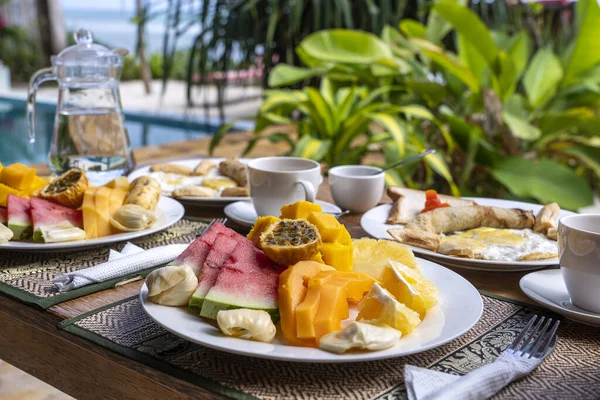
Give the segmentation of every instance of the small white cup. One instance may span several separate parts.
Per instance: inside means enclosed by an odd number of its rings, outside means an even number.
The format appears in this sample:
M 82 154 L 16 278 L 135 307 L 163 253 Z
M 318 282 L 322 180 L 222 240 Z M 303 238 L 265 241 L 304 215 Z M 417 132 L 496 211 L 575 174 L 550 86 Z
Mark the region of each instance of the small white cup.
M 558 242 L 561 272 L 572 303 L 578 307 L 596 313 L 600 313 L 600 215 L 579 214 L 560 218 L 558 232 Z
M 302 199 L 314 203 L 319 186 L 322 182 L 321 165 L 315 161 L 303 158 L 289 157 L 265 157 L 250 161 L 248 165 L 249 171 L 250 196 L 258 216 L 279 216 L 281 206 L 291 204 Z
M 329 169 L 329 181 L 334 201 L 343 210 L 349 210 L 356 213 L 362 213 L 376 206 L 381 200 L 383 194 L 385 178 L 385 174 L 371 175 L 375 172 L 382 170 L 379 168 L 368 166 L 353 165 L 351 166 L 340 166 Z

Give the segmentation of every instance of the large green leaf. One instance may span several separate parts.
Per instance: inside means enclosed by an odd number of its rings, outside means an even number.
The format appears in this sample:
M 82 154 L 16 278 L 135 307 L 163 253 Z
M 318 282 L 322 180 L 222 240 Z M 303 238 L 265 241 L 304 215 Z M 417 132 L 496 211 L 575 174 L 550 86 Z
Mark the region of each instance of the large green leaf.
M 488 86 L 490 68 L 488 64 L 481 54 L 477 50 L 463 35 L 458 35 L 458 54 L 460 59 L 463 64 L 469 66 L 474 75 L 477 77 L 482 86 Z
M 541 135 L 541 130 L 536 127 L 532 125 L 524 118 L 520 116 L 512 114 L 506 111 L 504 111 L 502 115 L 504 121 L 514 136 L 524 140 L 530 141 L 538 139 Z
M 298 47 L 301 53 L 307 56 L 311 59 L 326 63 L 367 64 L 374 63 L 381 59 L 392 59 L 393 57 L 390 47 L 375 35 L 366 32 L 340 29 L 333 29 L 316 32 L 310 35 L 303 40 Z
M 437 174 L 441 176 L 447 181 L 450 186 L 451 191 L 453 196 L 460 196 L 460 192 L 454 181 L 448 165 L 440 152 L 428 155 L 424 159 L 425 163 L 434 170 Z
M 282 133 L 274 133 L 267 136 L 258 136 L 251 139 L 242 154 L 242 157 L 246 156 L 256 145 L 260 141 L 266 139 L 273 143 L 285 142 L 290 145 L 291 153 L 295 149 L 295 144 L 292 140 L 288 134 Z
M 452 27 L 449 22 L 448 22 L 437 13 L 434 8 L 429 14 L 426 31 L 426 39 L 436 43 L 441 43 L 444 38 L 450 31 Z M 456 0 L 456 3 L 462 6 L 467 6 L 467 0 Z
M 477 15 L 468 8 L 451 1 L 445 0 L 434 5 L 434 10 L 443 18 L 451 24 L 456 31 L 472 44 L 490 66 L 494 66 L 498 52 L 498 49 L 493 39 L 489 30 Z
M 512 59 L 516 74 L 518 79 L 525 69 L 529 60 L 530 50 L 530 42 L 529 37 L 525 31 L 521 31 L 518 35 L 512 37 L 509 44 L 508 53 Z
M 593 201 L 593 194 L 585 179 L 577 175 L 570 169 L 550 159 L 545 159 L 534 161 L 518 157 L 512 157 L 501 160 L 491 171 L 494 177 L 515 195 L 524 198 L 534 198 L 544 204 L 556 201 L 563 209 L 575 210 L 590 205 Z
M 563 76 L 563 71 L 559 60 L 554 54 L 550 48 L 539 49 L 533 58 L 525 74 L 523 81 L 530 105 L 536 108 L 542 106 L 553 97 Z
M 600 178 L 600 148 L 596 147 L 588 146 L 582 144 L 576 143 L 570 143 L 562 146 L 561 145 L 557 152 L 569 155 L 578 159 L 590 169 L 593 171 L 596 177 Z
M 399 25 L 400 31 L 406 35 L 406 36 L 411 37 L 425 38 L 426 34 L 426 27 L 419 22 L 411 19 L 406 19 L 401 21 Z
M 479 92 L 480 88 L 479 82 L 477 78 L 469 68 L 463 65 L 458 61 L 452 58 L 447 54 L 424 50 L 423 54 L 430 58 L 434 62 L 464 83 L 466 85 L 474 92 Z
M 269 74 L 268 83 L 269 87 L 278 87 L 291 85 L 324 73 L 327 69 L 321 68 L 307 69 L 281 63 L 275 66 Z
M 408 79 L 403 82 L 407 87 L 414 91 L 414 93 L 421 96 L 425 99 L 429 106 L 433 108 L 437 106 L 441 101 L 445 99 L 447 92 L 446 88 L 442 85 L 438 83 L 424 80 L 416 80 Z
M 307 100 L 306 94 L 300 91 L 269 90 L 264 92 L 266 97 L 263 103 L 260 108 L 260 112 L 264 113 L 283 105 L 297 105 L 302 102 Z
M 405 152 L 406 128 L 404 123 L 394 116 L 389 114 L 383 113 L 374 113 L 367 116 L 372 120 L 378 124 L 388 132 L 392 137 L 396 143 L 400 156 L 403 157 Z
M 497 58 L 498 74 L 493 80 L 498 86 L 496 90 L 497 94 L 501 99 L 503 101 L 505 101 L 513 94 L 517 84 L 517 72 L 513 62 L 512 57 L 503 51 L 500 51 Z
M 489 167 L 494 165 L 500 158 L 500 156 L 495 148 L 484 138 L 484 134 L 481 127 L 467 123 L 466 121 L 459 117 L 450 113 L 446 110 L 443 114 L 450 128 L 450 131 L 453 137 L 466 154 L 473 146 L 470 142 L 475 139 L 472 138 L 474 135 L 477 139 L 477 151 L 475 158 L 478 164 Z
M 292 153 L 293 156 L 312 159 L 316 161 L 321 161 L 326 155 L 328 151 L 331 144 L 330 140 L 320 140 L 309 135 L 303 135 L 297 143 Z
M 322 137 L 332 137 L 335 133 L 335 119 L 333 111 L 327 101 L 317 89 L 311 87 L 305 88 L 308 99 L 304 106 L 309 109 L 309 117 L 314 121 L 319 130 L 318 134 Z
M 580 18 L 580 24 L 575 46 L 567 65 L 563 85 L 567 86 L 576 82 L 579 75 L 598 65 L 600 61 L 600 5 L 596 0 L 579 0 L 577 7 L 578 18 Z
M 592 135 L 598 135 L 600 124 L 600 118 L 595 114 L 593 110 L 586 108 L 575 108 L 562 112 L 550 112 L 542 114 L 539 118 L 539 126 L 543 133 L 545 135 L 565 130 L 579 130 Z

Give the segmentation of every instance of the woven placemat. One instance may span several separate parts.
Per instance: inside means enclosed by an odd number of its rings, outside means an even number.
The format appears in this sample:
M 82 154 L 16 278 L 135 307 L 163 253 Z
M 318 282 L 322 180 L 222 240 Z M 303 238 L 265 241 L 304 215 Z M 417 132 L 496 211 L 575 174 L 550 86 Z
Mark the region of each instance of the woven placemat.
M 544 313 L 538 309 L 484 295 L 484 312 L 480 321 L 465 335 L 447 344 L 432 350 L 402 358 L 369 362 L 341 364 L 312 364 L 272 361 L 229 354 L 197 345 L 171 334 L 152 321 L 145 313 L 137 297 L 128 298 L 61 323 L 60 328 L 83 337 L 111 350 L 217 393 L 237 398 L 290 399 L 366 399 L 370 398 L 397 399 L 406 398 L 402 381 L 404 364 L 410 364 L 461 375 L 495 359 L 512 341 L 533 313 Z M 537 398 L 597 398 L 600 388 L 598 376 L 600 361 L 600 330 L 565 320 L 560 327 L 558 347 L 548 359 L 532 374 L 499 392 L 498 398 L 532 399 Z
M 135 276 L 145 276 L 156 267 L 145 270 L 131 276 L 121 277 L 113 280 L 86 286 L 64 293 L 58 292 L 52 283 L 53 277 L 66 273 L 89 267 L 107 261 L 110 249 L 121 250 L 126 242 L 112 243 L 108 246 L 73 252 L 40 253 L 0 251 L 0 292 L 8 295 L 26 303 L 35 305 L 44 309 L 56 304 L 113 287 L 120 282 L 130 279 Z M 205 222 L 199 220 L 183 219 L 171 227 L 161 232 L 131 240 L 131 242 L 145 249 L 167 244 L 190 243 L 202 230 L 206 226 Z

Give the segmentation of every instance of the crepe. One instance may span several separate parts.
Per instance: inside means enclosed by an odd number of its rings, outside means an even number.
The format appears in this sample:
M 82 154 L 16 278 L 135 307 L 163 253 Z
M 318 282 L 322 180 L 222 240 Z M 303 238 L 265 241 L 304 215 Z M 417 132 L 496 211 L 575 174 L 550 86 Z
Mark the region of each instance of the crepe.
M 204 176 L 208 174 L 212 169 L 216 168 L 216 164 L 213 162 L 209 160 L 203 160 L 198 164 L 192 172 L 191 175 L 196 176 Z
M 557 203 L 551 203 L 544 206 L 539 212 L 536 217 L 535 222 L 533 229 L 536 232 L 544 234 L 547 234 L 548 230 L 554 227 L 554 222 L 558 217 L 560 213 L 560 208 Z
M 486 206 L 469 206 L 465 207 L 454 207 L 438 208 L 417 216 L 405 227 L 412 230 L 420 230 L 435 234 L 463 231 L 480 227 L 486 227 L 506 229 L 520 229 L 533 228 L 535 219 L 532 212 L 518 209 L 508 209 Z
M 533 253 L 527 254 L 519 258 L 519 261 L 534 261 L 551 259 L 556 258 L 558 257 L 558 253 L 533 252 L 535 253 Z
M 421 213 L 425 205 L 426 196 L 424 191 L 410 189 L 393 186 L 389 186 L 386 192 L 388 196 L 394 202 L 387 221 L 388 224 L 406 224 L 412 221 L 415 217 Z M 467 200 L 446 195 L 438 194 L 438 198 L 443 202 L 448 203 L 452 207 L 472 206 L 477 204 L 471 200 Z
M 392 228 L 387 231 L 394 239 L 401 243 L 436 251 L 442 239 L 439 235 L 423 231 L 419 229 L 397 228 Z
M 557 240 L 557 234 L 558 230 L 556 227 L 552 227 L 550 228 L 549 228 L 546 234 L 547 237 L 552 240 Z
M 459 239 L 450 237 L 452 238 L 444 238 L 441 242 L 437 249 L 438 253 L 451 256 L 474 259 L 483 259 L 481 252 L 487 247 L 481 242 L 476 240 L 465 238 L 461 238 Z

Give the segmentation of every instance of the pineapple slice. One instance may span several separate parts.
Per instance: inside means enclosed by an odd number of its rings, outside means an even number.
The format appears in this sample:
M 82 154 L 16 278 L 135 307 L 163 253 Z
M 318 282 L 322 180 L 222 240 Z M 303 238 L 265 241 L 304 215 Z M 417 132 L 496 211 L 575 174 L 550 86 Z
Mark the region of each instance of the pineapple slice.
M 377 240 L 368 238 L 352 239 L 352 244 L 354 248 L 354 260 L 353 271 L 365 273 L 376 279 L 380 277 L 384 267 L 388 265 L 390 260 L 399 262 L 418 271 L 419 268 L 412 250 L 405 246 L 399 243 L 387 240 Z
M 398 262 L 390 261 L 390 266 L 396 274 L 402 277 L 405 282 L 409 285 L 412 292 L 416 293 L 426 310 L 430 309 L 438 303 L 439 299 L 439 291 L 435 284 L 430 281 L 419 272 L 406 266 Z M 400 297 L 396 296 L 395 290 L 400 288 L 396 285 L 394 292 L 388 288 L 400 302 L 402 302 L 411 307 L 404 299 L 411 300 L 402 293 L 402 290 L 397 290 Z M 384 287 L 387 287 L 384 281 Z M 394 285 L 390 285 L 390 287 L 394 287 Z
M 411 333 L 421 322 L 419 314 L 396 300 L 389 291 L 383 288 L 378 283 L 374 283 L 369 292 L 358 304 L 359 313 L 356 319 L 358 321 L 380 326 L 388 326 L 398 330 L 404 335 Z

